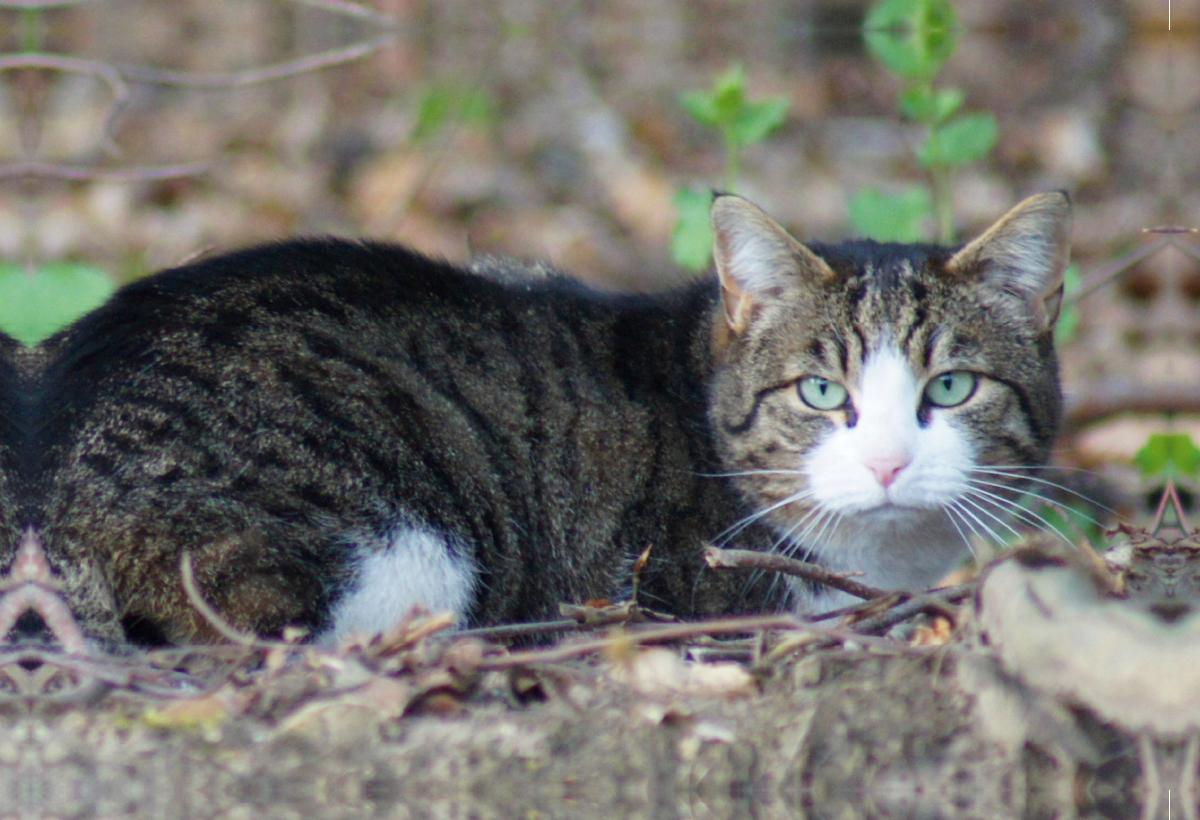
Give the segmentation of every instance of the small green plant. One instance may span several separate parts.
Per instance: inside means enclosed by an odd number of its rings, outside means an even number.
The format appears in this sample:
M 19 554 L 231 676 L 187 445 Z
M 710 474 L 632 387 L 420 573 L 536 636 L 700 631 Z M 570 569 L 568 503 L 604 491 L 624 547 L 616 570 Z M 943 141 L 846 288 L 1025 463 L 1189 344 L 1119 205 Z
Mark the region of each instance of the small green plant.
M 1072 262 L 1066 268 L 1063 279 L 1064 299 L 1054 330 L 1055 345 L 1061 346 L 1073 339 L 1077 331 L 1080 317 L 1079 311 L 1073 298 L 1082 291 L 1083 284 L 1077 263 Z
M 440 133 L 447 125 L 454 124 L 487 126 L 496 121 L 495 105 L 493 100 L 484 89 L 454 82 L 443 82 L 430 85 L 421 91 L 418 97 L 416 115 L 410 139 L 415 142 L 428 141 Z
M 744 70 L 740 64 L 735 64 L 716 80 L 711 91 L 688 91 L 681 95 L 680 103 L 697 122 L 719 130 L 725 150 L 725 191 L 736 191 L 741 163 L 741 153 L 744 148 L 761 141 L 785 120 L 789 102 L 782 98 L 751 99 L 747 96 Z M 677 264 L 693 270 L 702 270 L 709 265 L 712 241 L 709 211 L 712 199 L 712 189 L 680 188 L 674 198 L 678 216 L 672 239 L 672 255 Z
M 929 187 L 911 186 L 889 193 L 872 188 L 861 190 L 852 197 L 849 208 L 850 222 L 859 233 L 881 240 L 911 242 L 926 238 L 926 224 L 932 219 L 938 241 L 948 244 L 954 242 L 951 187 L 953 170 L 985 157 L 995 144 L 998 129 L 991 113 L 959 113 L 965 97 L 959 88 L 934 86 L 934 78 L 955 48 L 959 29 L 949 0 L 881 0 L 870 9 L 864 21 L 864 38 L 869 52 L 904 83 L 897 102 L 903 117 L 926 127 L 924 139 L 916 148 L 916 160 L 929 176 Z
M 1144 477 L 1157 476 L 1166 479 L 1174 479 L 1182 476 L 1193 477 L 1200 475 L 1200 451 L 1187 433 L 1155 433 L 1150 435 L 1145 444 L 1135 454 L 1134 461 Z
M 114 281 L 105 271 L 86 265 L 71 263 L 46 264 L 31 270 L 16 264 L 0 263 L 0 328 L 27 345 L 35 344 L 88 311 L 100 305 L 114 291 Z

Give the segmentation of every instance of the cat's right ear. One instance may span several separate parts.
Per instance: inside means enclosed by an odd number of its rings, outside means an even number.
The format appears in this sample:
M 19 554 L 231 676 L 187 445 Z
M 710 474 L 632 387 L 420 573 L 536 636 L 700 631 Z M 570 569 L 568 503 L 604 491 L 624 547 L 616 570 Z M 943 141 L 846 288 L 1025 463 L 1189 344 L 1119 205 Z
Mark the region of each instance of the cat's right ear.
M 713 255 L 720 282 L 727 332 L 739 337 L 748 326 L 756 303 L 766 298 L 779 295 L 804 277 L 831 278 L 835 275 L 826 263 L 798 241 L 761 209 L 743 198 L 727 194 L 718 194 L 713 201 L 711 213 L 714 240 Z

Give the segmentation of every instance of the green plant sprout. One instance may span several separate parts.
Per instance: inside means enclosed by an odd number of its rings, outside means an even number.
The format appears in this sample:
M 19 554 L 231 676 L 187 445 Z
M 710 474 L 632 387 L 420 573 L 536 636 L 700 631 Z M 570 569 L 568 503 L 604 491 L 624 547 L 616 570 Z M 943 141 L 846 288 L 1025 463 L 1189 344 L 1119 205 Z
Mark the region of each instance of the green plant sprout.
M 936 239 L 945 245 L 954 243 L 951 181 L 953 170 L 987 156 L 997 140 L 996 118 L 990 113 L 958 113 L 965 99 L 962 90 L 951 87 L 935 88 L 933 80 L 955 48 L 959 30 L 949 0 L 882 0 L 869 9 L 862 28 L 868 52 L 905 83 L 897 101 L 900 112 L 907 119 L 926 126 L 925 138 L 915 149 L 916 160 L 929 176 L 929 188 L 914 185 L 889 194 L 871 187 L 857 192 L 850 201 L 849 218 L 858 233 L 883 241 L 914 242 L 925 237 L 925 226 L 931 218 L 936 226 Z
M 711 91 L 687 91 L 680 96 L 680 103 L 693 119 L 720 132 L 725 152 L 725 191 L 736 191 L 741 165 L 741 153 L 744 148 L 761 141 L 784 121 L 789 105 L 786 99 L 776 97 L 754 100 L 747 97 L 744 68 L 739 64 L 734 64 L 716 80 Z M 672 255 L 675 263 L 696 271 L 706 269 L 710 260 L 712 240 L 709 211 L 712 199 L 712 190 L 683 187 L 677 190 L 673 200 L 679 214 L 672 237 Z
M 1157 476 L 1166 479 L 1174 479 L 1183 476 L 1195 478 L 1200 475 L 1200 451 L 1187 433 L 1152 433 L 1134 457 L 1134 462 L 1144 477 Z
M 44 264 L 31 270 L 18 264 L 0 263 L 0 328 L 28 346 L 34 345 L 80 316 L 103 303 L 115 288 L 112 278 L 99 268 L 77 263 L 58 263 Z
M 1077 263 L 1071 262 L 1065 270 L 1063 278 L 1064 298 L 1060 313 L 1054 327 L 1054 341 L 1057 346 L 1061 346 L 1073 339 L 1078 329 L 1080 317 L 1079 310 L 1073 298 L 1082 291 L 1083 284 Z
M 417 103 L 415 119 L 410 138 L 414 142 L 430 141 L 451 124 L 489 126 L 496 121 L 495 103 L 484 89 L 450 81 L 430 85 L 420 92 Z

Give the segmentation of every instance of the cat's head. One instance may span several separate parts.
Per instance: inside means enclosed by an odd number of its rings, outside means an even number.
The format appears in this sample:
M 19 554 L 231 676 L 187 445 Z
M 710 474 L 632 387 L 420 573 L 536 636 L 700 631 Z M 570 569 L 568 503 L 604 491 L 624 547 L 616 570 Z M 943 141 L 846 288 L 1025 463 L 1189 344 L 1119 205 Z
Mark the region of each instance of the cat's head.
M 839 526 L 894 533 L 935 520 L 965 531 L 996 529 L 1023 467 L 1045 463 L 1057 430 L 1061 403 L 1052 333 L 1062 299 L 1062 278 L 1068 255 L 1070 199 L 1058 192 L 1037 195 L 1020 203 L 981 236 L 962 248 L 855 241 L 836 244 L 799 243 L 755 205 L 734 196 L 718 196 L 713 204 L 714 254 L 722 290 L 713 328 L 714 373 L 709 414 L 723 459 L 743 494 L 783 538 L 782 546 L 824 549 L 821 530 Z

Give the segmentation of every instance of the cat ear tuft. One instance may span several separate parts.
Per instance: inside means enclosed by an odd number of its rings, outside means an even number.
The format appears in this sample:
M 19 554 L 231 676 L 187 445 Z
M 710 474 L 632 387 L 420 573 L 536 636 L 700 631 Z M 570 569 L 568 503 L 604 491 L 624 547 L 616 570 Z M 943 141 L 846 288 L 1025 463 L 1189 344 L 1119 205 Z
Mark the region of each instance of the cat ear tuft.
M 720 281 L 727 322 L 733 333 L 740 334 L 748 324 L 756 298 L 777 294 L 807 274 L 822 278 L 834 275 L 826 263 L 790 236 L 788 232 L 757 206 L 740 197 L 727 194 L 718 194 L 714 199 L 711 213 L 714 241 L 713 256 Z
M 1031 196 L 1020 202 L 983 234 L 958 251 L 947 263 L 947 270 L 953 273 L 978 276 L 1000 288 L 1023 298 L 1040 328 L 1047 329 L 1055 323 L 1061 307 L 1063 291 L 1063 275 L 1069 259 L 1071 214 L 1071 199 L 1063 190 Z

